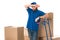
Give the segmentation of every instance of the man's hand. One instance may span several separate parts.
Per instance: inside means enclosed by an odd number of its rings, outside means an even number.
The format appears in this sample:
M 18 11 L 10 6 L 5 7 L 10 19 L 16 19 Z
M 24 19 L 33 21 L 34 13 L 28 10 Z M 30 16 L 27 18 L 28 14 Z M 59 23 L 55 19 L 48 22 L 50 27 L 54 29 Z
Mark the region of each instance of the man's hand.
M 44 19 L 46 17 L 44 16 L 40 16 L 41 19 Z
M 32 5 L 31 4 L 27 4 L 26 3 L 25 8 L 31 7 Z M 36 5 L 37 8 L 41 6 L 37 4 Z
M 47 12 L 44 16 L 40 16 L 42 22 L 43 20 L 44 22 L 44 18 L 47 18 L 48 20 L 48 14 Z
M 41 6 L 37 4 L 36 5 L 37 8 Z
M 25 4 L 25 8 L 27 8 L 31 6 L 31 4 L 27 4 L 26 6 Z
M 48 14 L 47 13 L 43 16 L 37 17 L 35 20 L 36 23 L 39 19 L 39 17 L 41 21 L 44 21 L 44 18 L 48 18 Z
M 47 12 L 44 16 L 40 16 L 41 19 L 48 18 L 48 14 Z

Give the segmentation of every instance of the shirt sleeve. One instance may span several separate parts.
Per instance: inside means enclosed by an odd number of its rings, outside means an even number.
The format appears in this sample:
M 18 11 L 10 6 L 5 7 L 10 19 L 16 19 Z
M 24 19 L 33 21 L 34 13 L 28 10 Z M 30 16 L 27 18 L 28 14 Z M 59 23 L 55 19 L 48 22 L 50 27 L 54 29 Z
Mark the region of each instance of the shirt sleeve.
M 28 14 L 30 14 L 32 10 L 32 9 L 28 7 L 27 10 Z
M 40 11 L 39 15 L 41 16 L 45 16 L 43 15 L 47 14 L 42 11 Z

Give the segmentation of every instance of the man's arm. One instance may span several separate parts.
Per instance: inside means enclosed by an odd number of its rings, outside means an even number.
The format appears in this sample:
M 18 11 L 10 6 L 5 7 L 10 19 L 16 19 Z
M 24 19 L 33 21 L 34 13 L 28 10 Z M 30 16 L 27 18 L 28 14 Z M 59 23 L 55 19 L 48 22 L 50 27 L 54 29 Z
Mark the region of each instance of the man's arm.
M 30 4 L 26 4 L 25 7 L 27 10 L 28 8 L 28 7 L 32 6 Z
M 36 23 L 39 19 L 40 17 L 42 20 L 42 22 L 44 18 L 48 18 L 48 13 L 45 14 L 45 15 L 37 17 L 35 20 Z
M 44 16 L 40 16 L 40 18 L 45 19 L 43 18 L 48 18 L 48 14 L 47 12 Z
M 26 3 L 25 8 L 31 7 L 32 5 L 31 4 L 27 4 Z M 37 3 L 36 6 L 37 8 L 40 7 Z
M 30 14 L 32 10 L 30 7 L 31 7 L 31 5 L 27 5 L 29 4 L 25 5 L 26 11 L 27 9 L 28 14 Z

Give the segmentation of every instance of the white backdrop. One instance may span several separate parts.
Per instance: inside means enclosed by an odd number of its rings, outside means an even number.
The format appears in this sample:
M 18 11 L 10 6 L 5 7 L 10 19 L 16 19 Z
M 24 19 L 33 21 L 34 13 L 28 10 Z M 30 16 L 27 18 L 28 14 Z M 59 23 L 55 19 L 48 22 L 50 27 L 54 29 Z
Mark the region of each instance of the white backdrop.
M 20 27 L 24 26 L 26 29 L 26 27 L 28 16 L 26 9 L 24 7 L 25 4 L 28 4 L 32 2 L 37 2 L 40 6 L 40 8 L 38 8 L 46 13 L 49 12 L 53 12 L 54 14 L 54 37 L 60 37 L 60 26 L 59 28 L 60 24 L 60 17 L 59 19 L 60 15 L 59 16 L 60 12 L 60 7 L 59 2 L 60 4 L 59 0 L 0 0 L 0 40 L 4 40 L 4 27 L 7 26 L 13 26 L 17 27 L 20 26 Z

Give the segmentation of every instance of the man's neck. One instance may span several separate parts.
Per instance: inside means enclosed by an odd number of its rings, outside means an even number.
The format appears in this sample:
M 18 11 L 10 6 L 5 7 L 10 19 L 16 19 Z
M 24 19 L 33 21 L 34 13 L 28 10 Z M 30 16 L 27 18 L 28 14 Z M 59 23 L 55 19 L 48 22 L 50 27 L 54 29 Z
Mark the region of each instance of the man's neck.
M 32 10 L 35 11 L 39 9 L 34 9 L 36 10 Z

